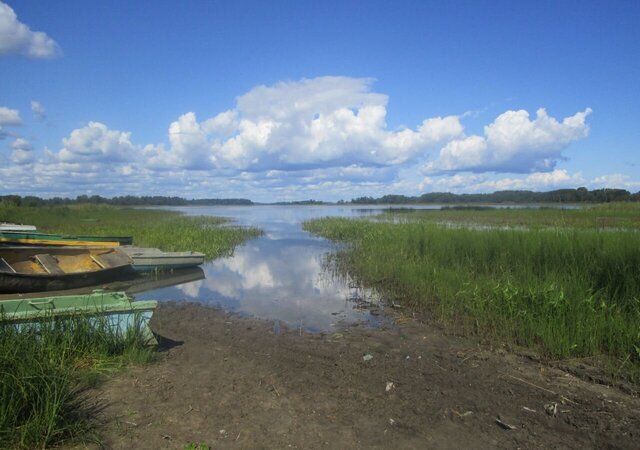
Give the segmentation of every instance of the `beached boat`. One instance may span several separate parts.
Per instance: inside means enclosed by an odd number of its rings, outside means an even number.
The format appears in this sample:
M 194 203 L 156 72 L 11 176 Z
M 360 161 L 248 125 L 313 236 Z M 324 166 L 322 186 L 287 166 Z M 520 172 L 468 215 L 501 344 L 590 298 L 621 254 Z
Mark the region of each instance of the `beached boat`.
M 0 231 L 10 231 L 29 232 L 36 231 L 36 227 L 32 225 L 15 224 L 15 223 L 0 222 Z
M 92 286 L 128 277 L 134 272 L 132 268 L 132 261 L 129 256 L 115 248 L 51 247 L 16 247 L 0 247 L 0 293 L 10 293 L 41 292 L 55 290 L 71 289 L 86 286 Z
M 201 265 L 204 261 L 205 254 L 198 252 L 164 252 L 156 248 L 144 248 L 125 246 L 120 249 L 127 254 L 133 261 L 133 268 L 138 271 L 155 271 L 170 270 L 182 268 L 195 267 Z
M 100 290 L 96 290 L 89 294 L 23 299 L 19 298 L 0 301 L 0 324 L 10 324 L 37 323 L 44 320 L 63 320 L 79 316 L 87 316 L 95 323 L 101 320 L 107 320 L 106 324 L 112 331 L 125 333 L 132 328 L 139 328 L 142 333 L 142 338 L 149 344 L 157 343 L 149 325 L 149 321 L 157 305 L 157 301 L 135 301 L 123 292 L 107 292 Z
M 133 243 L 133 238 L 129 236 L 66 236 L 62 235 L 45 233 L 24 231 L 0 231 L 0 243 L 7 245 L 33 245 L 40 246 L 44 245 L 57 246 L 91 246 L 114 247 L 121 245 L 129 245 Z

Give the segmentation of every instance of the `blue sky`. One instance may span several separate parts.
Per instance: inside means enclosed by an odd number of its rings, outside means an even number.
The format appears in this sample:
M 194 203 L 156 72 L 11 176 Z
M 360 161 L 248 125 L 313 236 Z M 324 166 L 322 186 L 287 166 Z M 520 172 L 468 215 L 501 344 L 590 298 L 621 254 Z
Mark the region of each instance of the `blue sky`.
M 414 195 L 428 191 L 487 192 L 503 189 L 549 190 L 564 187 L 618 187 L 640 191 L 640 84 L 640 3 L 636 1 L 593 2 L 585 1 L 524 2 L 502 1 L 393 2 L 241 1 L 129 2 L 0 0 L 0 192 L 45 196 L 92 194 L 179 195 L 187 197 L 244 197 L 259 201 L 314 199 L 331 200 L 392 193 Z

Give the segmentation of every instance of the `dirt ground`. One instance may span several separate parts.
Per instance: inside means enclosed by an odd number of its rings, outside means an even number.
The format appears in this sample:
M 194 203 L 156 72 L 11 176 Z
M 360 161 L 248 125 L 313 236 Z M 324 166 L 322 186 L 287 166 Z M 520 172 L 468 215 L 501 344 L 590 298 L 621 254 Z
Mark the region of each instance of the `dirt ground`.
M 158 362 L 118 374 L 91 393 L 90 399 L 100 410 L 98 431 L 108 449 L 183 449 L 191 442 L 207 444 L 211 449 L 377 449 L 536 449 L 631 449 L 640 447 L 640 400 L 615 388 L 587 382 L 531 359 L 483 346 L 472 340 L 446 335 L 442 331 L 412 319 L 395 318 L 396 325 L 381 330 L 352 325 L 333 335 L 312 335 L 293 328 L 275 335 L 272 323 L 240 317 L 195 304 L 160 304 L 151 327 L 166 339 Z

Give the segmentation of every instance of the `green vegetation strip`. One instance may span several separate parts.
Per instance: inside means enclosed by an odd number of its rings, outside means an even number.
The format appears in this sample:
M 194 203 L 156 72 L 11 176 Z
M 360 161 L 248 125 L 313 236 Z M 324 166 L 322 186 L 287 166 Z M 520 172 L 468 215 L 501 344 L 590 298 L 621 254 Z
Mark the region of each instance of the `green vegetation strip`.
M 418 220 L 442 223 L 461 224 L 472 224 L 496 226 L 521 226 L 531 228 L 566 227 L 586 229 L 640 229 L 640 203 L 612 203 L 593 206 L 588 206 L 572 209 L 563 209 L 547 207 L 535 208 L 519 208 L 515 206 L 504 208 L 496 208 L 485 206 L 451 206 L 433 210 L 397 209 L 389 211 L 383 216 L 401 217 L 411 220 Z
M 6 202 L 0 202 L 0 221 L 5 221 L 36 225 L 39 231 L 69 235 L 82 235 L 133 236 L 135 245 L 142 247 L 157 247 L 165 251 L 198 251 L 203 253 L 210 259 L 231 254 L 234 248 L 246 240 L 261 234 L 259 229 L 233 226 L 221 226 L 229 221 L 223 218 L 199 216 L 192 217 L 173 211 L 146 209 L 136 209 L 103 205 L 46 206 L 34 207 L 16 206 Z
M 154 352 L 145 345 L 147 339 L 141 319 L 134 321 L 134 325 L 125 331 L 114 330 L 112 323 L 105 317 L 90 318 L 78 315 L 63 320 L 43 321 L 36 324 L 9 325 L 5 324 L 0 327 L 0 448 L 15 449 L 45 448 L 68 441 L 96 439 L 90 432 L 91 428 L 92 411 L 82 402 L 82 392 L 107 373 L 113 372 L 130 363 L 143 363 L 153 360 Z
M 449 228 L 420 220 L 397 223 L 327 218 L 304 223 L 305 229 L 332 240 L 349 244 L 335 257 L 337 267 L 365 284 L 376 287 L 390 301 L 407 304 L 427 312 L 457 331 L 476 333 L 503 342 L 532 347 L 549 357 L 558 359 L 602 356 L 613 375 L 622 375 L 638 383 L 640 378 L 640 233 L 567 228 L 541 229 L 495 229 Z M 477 220 L 477 213 L 467 211 L 470 220 Z

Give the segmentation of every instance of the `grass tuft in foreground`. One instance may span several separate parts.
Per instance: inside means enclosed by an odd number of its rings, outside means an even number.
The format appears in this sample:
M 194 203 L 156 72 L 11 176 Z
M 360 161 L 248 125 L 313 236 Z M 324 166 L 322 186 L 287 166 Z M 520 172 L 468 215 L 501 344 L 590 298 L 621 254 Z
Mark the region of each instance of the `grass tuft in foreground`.
M 83 403 L 83 389 L 93 384 L 105 373 L 115 371 L 127 364 L 152 361 L 155 352 L 147 347 L 141 320 L 136 321 L 133 327 L 125 331 L 117 330 L 107 318 L 92 318 L 78 315 L 63 320 L 59 319 L 19 325 L 0 325 L 0 448 L 43 448 L 71 440 L 90 437 L 91 413 Z
M 604 356 L 613 375 L 622 375 L 640 381 L 640 233 L 565 228 L 520 230 L 510 229 L 477 230 L 464 228 L 449 228 L 422 221 L 396 223 L 328 218 L 304 223 L 307 230 L 333 240 L 350 244 L 335 258 L 339 268 L 367 285 L 375 287 L 390 300 L 411 305 L 430 313 L 436 318 L 460 331 L 480 334 L 497 340 L 535 348 L 547 356 L 559 359 L 581 357 Z
M 145 247 L 157 247 L 167 251 L 200 251 L 210 259 L 231 254 L 234 248 L 246 240 L 260 235 L 261 231 L 255 228 L 224 226 L 229 220 L 223 218 L 199 216 L 192 217 L 173 211 L 146 209 L 138 209 L 98 205 L 48 206 L 40 207 L 20 207 L 0 202 L 0 221 L 8 221 L 36 225 L 40 231 L 70 235 L 110 235 L 133 236 L 135 245 Z

